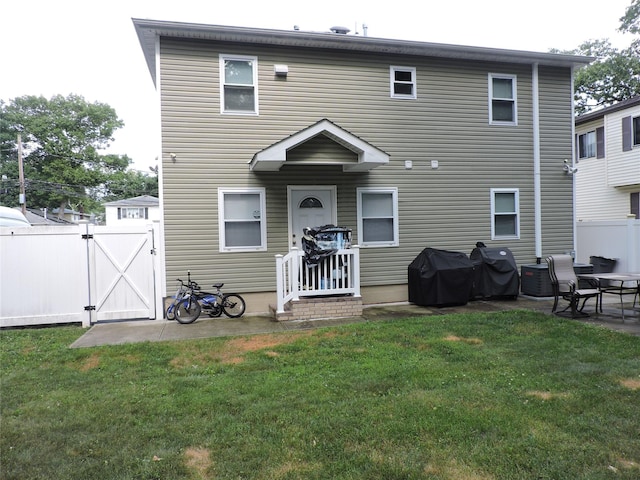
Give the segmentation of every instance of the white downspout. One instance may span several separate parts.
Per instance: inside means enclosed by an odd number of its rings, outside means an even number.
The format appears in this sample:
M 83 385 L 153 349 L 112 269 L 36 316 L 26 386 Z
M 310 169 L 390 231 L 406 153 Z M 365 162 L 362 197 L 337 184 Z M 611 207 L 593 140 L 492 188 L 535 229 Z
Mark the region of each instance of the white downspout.
M 166 269 L 166 265 L 165 220 L 164 211 L 165 213 L 163 179 L 164 175 L 163 166 L 162 135 L 162 100 L 160 44 L 160 37 L 156 32 L 155 45 L 155 67 L 156 109 L 156 117 L 157 121 L 155 130 L 157 133 L 156 142 L 158 165 L 158 187 L 159 205 L 160 213 L 158 234 L 159 232 L 158 247 L 159 257 L 156 263 L 159 267 L 159 271 L 156 272 L 156 303 L 160 308 L 156 310 L 156 319 L 163 319 L 165 309 L 163 299 L 164 295 L 167 294 Z
M 574 68 L 571 67 L 570 83 L 571 87 L 571 164 L 574 169 L 573 171 L 576 172 L 576 159 L 577 157 L 576 153 L 575 130 L 575 110 L 574 93 L 575 89 L 574 84 Z M 576 195 L 576 176 L 574 172 L 572 175 L 572 216 L 573 238 L 573 242 L 574 262 L 579 258 L 577 248 L 577 234 Z
M 534 173 L 534 234 L 536 263 L 540 264 L 542 257 L 542 232 L 541 209 L 541 175 L 540 152 L 540 129 L 539 100 L 538 63 L 532 64 L 532 88 L 533 120 L 533 151 Z

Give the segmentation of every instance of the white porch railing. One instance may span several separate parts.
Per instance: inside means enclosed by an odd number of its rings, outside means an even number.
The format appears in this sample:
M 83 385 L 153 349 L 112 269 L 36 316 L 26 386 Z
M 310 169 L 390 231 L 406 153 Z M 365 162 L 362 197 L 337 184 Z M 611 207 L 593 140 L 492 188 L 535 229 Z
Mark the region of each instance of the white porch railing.
M 345 294 L 360 296 L 360 273 L 359 246 L 354 246 L 349 249 L 340 249 L 334 254 L 326 258 L 315 266 L 308 266 L 304 260 L 304 252 L 295 247 L 286 255 L 276 255 L 277 283 L 277 313 L 282 313 L 286 303 L 292 300 L 297 300 L 302 296 L 323 296 Z

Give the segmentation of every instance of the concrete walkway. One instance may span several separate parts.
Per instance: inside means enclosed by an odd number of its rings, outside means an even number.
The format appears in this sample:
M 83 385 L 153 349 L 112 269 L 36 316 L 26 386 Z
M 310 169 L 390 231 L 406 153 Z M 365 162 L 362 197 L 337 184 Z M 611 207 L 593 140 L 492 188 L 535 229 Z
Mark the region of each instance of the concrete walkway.
M 91 347 L 105 345 L 112 345 L 150 341 L 149 342 L 274 333 L 388 319 L 470 312 L 496 312 L 517 309 L 528 309 L 550 314 L 554 299 L 521 296 L 516 300 L 476 300 L 462 306 L 440 308 L 419 306 L 407 303 L 378 305 L 365 308 L 362 317 L 308 321 L 275 322 L 269 315 L 248 315 L 237 319 L 201 317 L 192 324 L 182 325 L 175 321 L 159 320 L 144 320 L 100 323 L 94 325 L 81 337 L 70 346 L 74 348 Z M 589 317 L 579 319 L 579 321 L 600 326 L 640 337 L 640 310 L 632 308 L 632 303 L 625 303 L 625 320 L 622 320 L 619 299 L 613 297 L 609 298 L 605 296 L 603 313 L 593 313 L 593 302 L 584 309 L 590 313 Z

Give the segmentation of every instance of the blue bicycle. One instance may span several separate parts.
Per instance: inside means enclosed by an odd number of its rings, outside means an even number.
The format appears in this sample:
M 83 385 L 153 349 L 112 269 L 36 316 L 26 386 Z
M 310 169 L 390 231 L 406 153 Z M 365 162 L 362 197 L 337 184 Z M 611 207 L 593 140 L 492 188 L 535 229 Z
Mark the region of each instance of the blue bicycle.
M 243 315 L 246 309 L 246 304 L 243 298 L 239 295 L 234 293 L 226 294 L 222 292 L 223 283 L 214 284 L 215 292 L 203 292 L 197 282 L 192 281 L 188 271 L 188 280 L 186 283 L 179 279 L 180 287 L 176 293 L 174 301 L 169 306 L 166 313 L 167 318 L 171 320 L 175 319 L 182 324 L 186 324 L 193 323 L 204 311 L 210 318 L 219 317 L 222 313 L 231 318 L 237 318 Z

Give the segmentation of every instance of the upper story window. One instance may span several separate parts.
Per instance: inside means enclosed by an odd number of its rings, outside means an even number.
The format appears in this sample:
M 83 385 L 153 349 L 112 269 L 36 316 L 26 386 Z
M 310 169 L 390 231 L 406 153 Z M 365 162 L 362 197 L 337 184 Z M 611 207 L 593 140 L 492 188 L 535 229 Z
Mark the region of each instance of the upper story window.
M 515 75 L 499 74 L 495 74 L 489 73 L 489 116 L 490 124 L 505 125 L 517 125 L 517 80 Z
M 395 246 L 399 245 L 398 224 L 398 205 L 397 188 L 384 188 L 365 187 L 357 189 L 357 211 L 358 233 L 360 246 Z
M 636 146 L 640 145 L 640 116 L 638 117 L 634 117 L 632 121 L 633 139 L 633 145 Z
M 491 216 L 492 220 L 491 229 L 492 240 L 503 239 L 519 239 L 519 190 L 508 188 L 491 189 Z
M 148 219 L 148 208 L 144 207 L 119 207 L 117 210 L 118 215 L 118 219 Z
M 264 188 L 218 188 L 219 227 L 220 251 L 245 251 L 266 250 L 267 246 L 266 239 L 266 223 L 265 212 L 266 208 L 265 193 Z
M 594 157 L 596 156 L 596 131 L 591 131 L 586 133 L 578 135 L 578 155 L 579 159 L 584 159 Z
M 391 96 L 392 98 L 413 99 L 417 98 L 416 71 L 415 67 L 410 67 L 390 66 L 390 82 Z
M 220 84 L 221 108 L 221 113 L 246 114 L 258 114 L 258 92 L 257 71 L 258 63 L 256 57 L 224 55 L 220 55 L 220 64 L 221 80 Z

